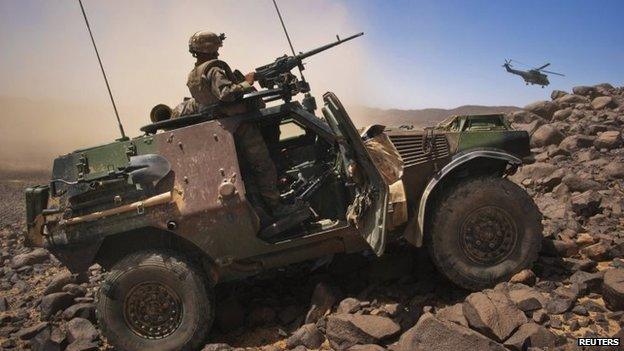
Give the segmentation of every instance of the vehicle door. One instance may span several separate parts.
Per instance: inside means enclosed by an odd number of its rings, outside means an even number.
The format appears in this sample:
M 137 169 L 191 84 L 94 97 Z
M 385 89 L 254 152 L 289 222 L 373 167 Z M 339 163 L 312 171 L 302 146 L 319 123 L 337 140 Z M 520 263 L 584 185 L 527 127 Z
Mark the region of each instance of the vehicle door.
M 323 95 L 324 105 L 322 109 L 323 114 L 328 124 L 335 134 L 342 153 L 344 167 L 347 173 L 350 165 L 355 164 L 361 176 L 355 181 L 355 197 L 349 212 L 355 214 L 355 220 L 357 229 L 378 256 L 383 254 L 386 242 L 386 217 L 388 198 L 388 187 L 373 162 L 367 151 L 362 139 L 343 106 L 335 94 L 328 92 Z

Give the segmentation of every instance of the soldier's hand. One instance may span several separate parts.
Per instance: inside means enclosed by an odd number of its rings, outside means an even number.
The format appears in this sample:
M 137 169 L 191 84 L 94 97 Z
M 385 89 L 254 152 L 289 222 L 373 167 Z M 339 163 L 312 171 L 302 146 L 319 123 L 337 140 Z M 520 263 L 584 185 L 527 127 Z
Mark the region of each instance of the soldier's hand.
M 255 79 L 255 72 L 250 72 L 245 75 L 245 81 L 251 85 L 254 83 Z

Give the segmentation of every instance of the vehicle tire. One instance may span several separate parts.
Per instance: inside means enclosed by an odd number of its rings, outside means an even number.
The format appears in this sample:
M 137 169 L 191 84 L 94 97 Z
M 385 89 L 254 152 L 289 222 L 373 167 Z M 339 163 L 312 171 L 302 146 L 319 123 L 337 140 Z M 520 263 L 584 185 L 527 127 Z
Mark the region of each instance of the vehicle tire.
M 130 254 L 115 264 L 104 280 L 97 294 L 96 307 L 96 315 L 101 331 L 111 345 L 120 350 L 130 351 L 141 350 L 159 351 L 172 350 L 194 350 L 200 347 L 211 327 L 214 317 L 214 300 L 212 287 L 208 284 L 203 273 L 189 261 L 174 253 L 165 251 L 143 251 Z
M 477 291 L 507 280 L 516 273 L 531 266 L 536 259 L 541 247 L 542 234 L 541 213 L 529 195 L 521 188 L 507 179 L 488 177 L 479 177 L 458 182 L 442 195 L 431 210 L 433 215 L 426 240 L 431 258 L 439 271 L 456 284 L 468 290 Z

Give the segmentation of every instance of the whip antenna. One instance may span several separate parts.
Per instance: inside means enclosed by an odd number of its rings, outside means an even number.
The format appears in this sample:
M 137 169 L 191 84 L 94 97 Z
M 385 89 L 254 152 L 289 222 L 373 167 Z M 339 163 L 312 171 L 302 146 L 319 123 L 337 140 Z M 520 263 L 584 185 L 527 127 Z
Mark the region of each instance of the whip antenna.
M 78 0 L 89 34 L 99 63 L 108 92 L 116 117 L 121 135 L 121 140 L 129 140 L 125 134 L 118 112 L 111 90 L 104 68 L 93 36 L 85 10 L 82 3 L 82 0 Z
M 272 0 L 277 13 L 281 24 L 283 29 L 289 45 L 293 56 L 296 56 L 296 54 L 291 41 L 289 34 L 285 25 L 281 14 L 277 4 L 276 0 Z M 302 80 L 305 81 L 304 75 L 303 75 L 301 67 L 300 66 L 298 67 L 301 77 Z

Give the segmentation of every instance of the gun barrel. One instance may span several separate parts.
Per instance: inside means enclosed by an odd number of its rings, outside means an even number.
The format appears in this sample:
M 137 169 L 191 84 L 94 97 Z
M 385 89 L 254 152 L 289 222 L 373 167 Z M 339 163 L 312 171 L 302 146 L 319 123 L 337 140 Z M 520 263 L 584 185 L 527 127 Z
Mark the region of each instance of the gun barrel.
M 344 39 L 338 39 L 338 40 L 334 42 L 303 53 L 301 53 L 296 56 L 299 61 L 316 54 L 348 41 L 360 36 L 365 35 L 363 34 L 365 33 L 362 32 L 355 34 L 348 37 Z

